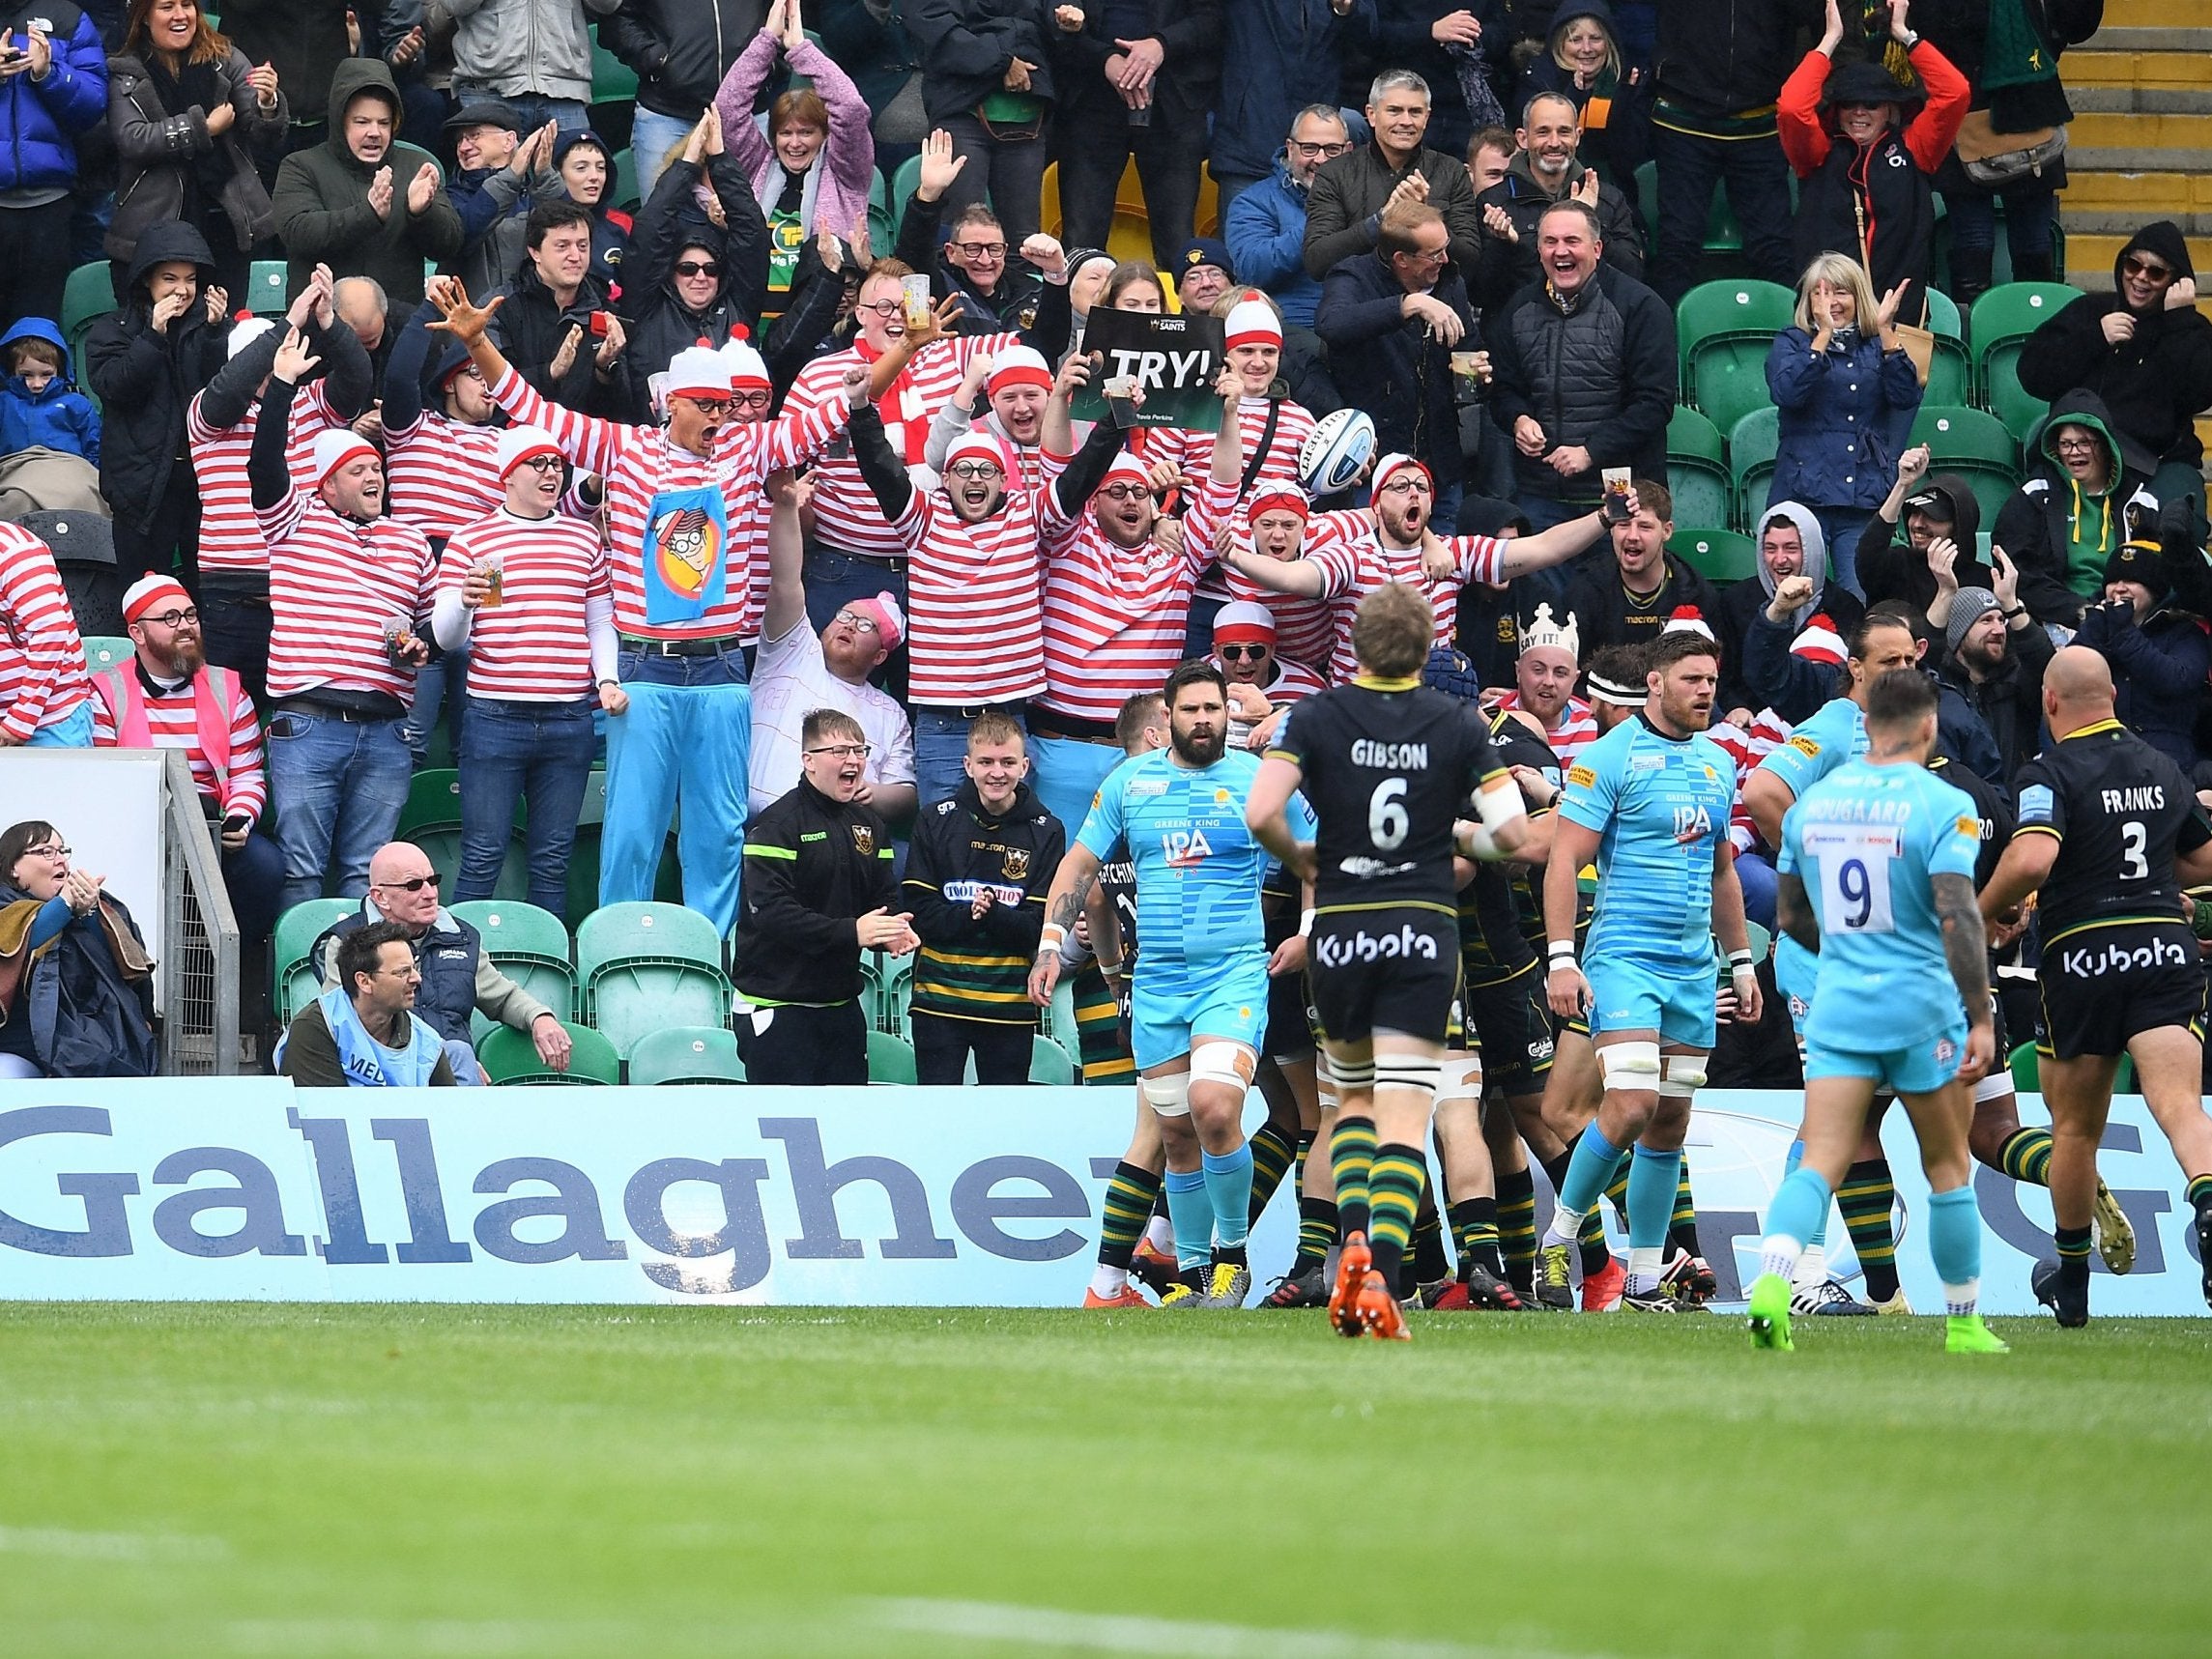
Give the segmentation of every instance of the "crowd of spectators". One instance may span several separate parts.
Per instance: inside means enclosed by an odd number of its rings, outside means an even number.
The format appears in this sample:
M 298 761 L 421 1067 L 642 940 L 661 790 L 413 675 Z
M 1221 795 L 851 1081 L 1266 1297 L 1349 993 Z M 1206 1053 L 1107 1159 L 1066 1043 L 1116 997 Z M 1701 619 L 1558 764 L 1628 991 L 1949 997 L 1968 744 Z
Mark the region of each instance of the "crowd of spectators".
M 1289 701 L 1341 672 L 1350 607 L 1384 581 L 1418 581 L 1437 603 L 1440 679 L 1521 709 L 1566 759 L 1589 730 L 1582 672 L 1596 653 L 1694 626 L 1721 644 L 1730 738 L 1747 765 L 1836 691 L 1861 616 L 1881 608 L 1910 618 L 1942 689 L 1947 752 L 2000 786 L 2041 745 L 2040 674 L 2057 642 L 2090 644 L 2112 663 L 2122 717 L 2200 774 L 2212 610 L 2197 418 L 2212 402 L 2212 338 L 2180 230 L 2146 224 L 2115 261 L 2112 287 L 2058 307 L 2020 352 L 2020 386 L 2048 403 L 2017 489 L 1995 514 L 1908 438 L 1929 379 L 1920 334 L 1939 286 L 1963 305 L 1993 283 L 1999 205 L 2014 278 L 2049 278 L 2061 157 L 2029 141 L 2069 119 L 2059 63 L 2100 21 L 2093 0 L 228 0 L 219 21 L 187 0 L 14 8 L 1 52 L 0 449 L 52 463 L 31 488 L 104 498 L 134 658 L 91 675 L 49 548 L 0 525 L 0 743 L 168 743 L 189 748 L 245 931 L 265 937 L 278 905 L 327 892 L 360 901 L 362 944 L 331 958 L 314 1066 L 343 1068 L 363 1032 L 396 1068 L 408 1008 L 437 1036 L 409 1065 L 469 1082 L 467 1014 L 543 1023 L 423 946 L 462 931 L 394 833 L 412 777 L 447 729 L 467 847 L 446 901 L 489 895 L 521 809 L 531 901 L 558 910 L 587 777 L 608 763 L 600 900 L 646 899 L 674 824 L 687 901 L 736 941 L 740 994 L 844 998 L 845 964 L 791 956 L 774 924 L 841 893 L 843 945 L 934 945 L 964 905 L 1002 954 L 1035 942 L 1023 877 L 904 894 L 875 845 L 903 859 L 918 815 L 966 814 L 928 844 L 1051 845 L 1121 754 L 1119 711 L 1187 657 L 1211 657 L 1229 678 L 1240 741 L 1264 742 Z M 1738 266 L 1796 295 L 1765 366 L 1779 434 L 1750 577 L 1718 586 L 1681 552 L 1667 461 L 1681 386 L 1675 305 L 1703 276 L 1716 187 L 1742 229 Z M 1101 310 L 1209 312 L 1222 323 L 1224 429 L 1083 427 L 1069 410 L 1097 377 L 1081 341 Z M 1348 407 L 1371 416 L 1377 463 L 1349 494 L 1310 499 L 1298 457 L 1318 417 Z M 33 942 L 93 937 L 56 912 L 38 827 L 6 878 Z M 874 841 L 853 870 L 795 869 L 748 824 Z M 419 1005 L 370 950 L 390 926 L 422 958 Z M 595 98 L 594 44 L 635 76 L 634 100 Z M 1149 250 L 1124 261 L 1126 184 L 1133 164 Z M 103 294 L 83 308 L 72 271 L 105 261 Z M 282 294 L 247 294 L 280 261 Z

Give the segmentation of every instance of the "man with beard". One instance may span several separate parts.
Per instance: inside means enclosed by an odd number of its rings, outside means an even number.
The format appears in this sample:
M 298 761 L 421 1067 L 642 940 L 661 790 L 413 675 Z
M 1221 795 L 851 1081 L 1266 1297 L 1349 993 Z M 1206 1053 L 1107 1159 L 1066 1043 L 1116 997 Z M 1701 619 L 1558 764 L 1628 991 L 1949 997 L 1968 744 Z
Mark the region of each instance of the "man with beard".
M 1575 618 L 1570 614 L 1562 624 L 1554 620 L 1549 603 L 1539 603 L 1530 623 L 1520 633 L 1513 686 L 1494 701 L 1497 710 L 1522 713 L 1534 719 L 1562 768 L 1572 763 L 1600 733 L 1591 703 L 1573 693 L 1579 671 L 1579 634 Z
M 1715 1039 L 1714 930 L 1728 953 L 1733 988 L 1745 1019 L 1757 1019 L 1761 997 L 1727 832 L 1734 792 L 1735 765 L 1707 733 L 1720 678 L 1717 649 L 1709 637 L 1685 628 L 1665 634 L 1650 650 L 1645 710 L 1592 745 L 1567 774 L 1544 880 L 1549 1002 L 1562 1019 L 1588 1014 L 1605 1090 L 1599 1112 L 1579 1138 L 1539 1254 L 1537 1294 L 1554 1306 L 1566 1303 L 1572 1251 L 1584 1217 L 1602 1194 L 1623 1151 L 1636 1148 L 1627 1192 L 1630 1254 L 1623 1306 L 1670 1314 L 1687 1305 L 1662 1285 L 1663 1256 L 1692 1104 Z M 1577 872 L 1594 860 L 1599 870 L 1585 969 L 1576 963 Z
M 1537 279 L 1537 229 L 1544 211 L 1568 196 L 1594 209 L 1601 219 L 1603 262 L 1639 281 L 1644 273 L 1643 235 L 1634 208 L 1617 186 L 1603 183 L 1577 156 L 1583 133 L 1583 118 L 1573 100 L 1559 92 L 1539 92 L 1525 102 L 1517 151 L 1508 163 L 1504 178 L 1479 194 L 1485 229 L 1480 271 L 1470 279 L 1470 295 L 1486 310 L 1502 305 L 1514 290 Z
M 1995 739 L 2001 762 L 1991 782 L 2009 787 L 2022 765 L 2040 749 L 2042 682 L 2054 651 L 2047 631 L 2034 621 L 2018 597 L 2019 574 L 2001 547 L 1992 547 L 1994 590 L 1977 587 L 1964 588 L 1954 595 L 1944 625 L 1947 653 L 1936 672 L 1939 686 L 1977 714 Z
M 933 418 L 925 450 L 927 467 L 942 477 L 951 445 L 976 430 L 1001 441 L 1018 460 L 1020 486 L 1033 489 L 1043 484 L 1041 440 L 1044 414 L 1053 382 L 1052 370 L 1040 354 L 1026 346 L 1015 346 L 993 355 L 979 355 L 971 359 L 959 390 Z M 988 399 L 989 413 L 977 423 L 973 412 L 979 397 Z
M 1593 651 L 1616 644 L 1648 644 L 1657 640 L 1670 624 L 1692 615 L 1716 634 L 1721 613 L 1720 597 L 1701 574 L 1665 551 L 1674 529 L 1672 493 L 1651 477 L 1638 477 L 1633 484 L 1634 510 L 1611 525 L 1611 558 L 1594 555 L 1577 565 L 1568 580 L 1564 608 L 1576 620 L 1583 648 Z
M 1267 1011 L 1270 965 L 1260 901 L 1270 855 L 1247 828 L 1247 804 L 1261 762 L 1248 752 L 1228 750 L 1225 683 L 1211 663 L 1186 662 L 1169 673 L 1163 693 L 1169 719 L 1169 748 L 1128 760 L 1107 777 L 1052 883 L 1028 991 L 1033 1005 L 1049 1007 L 1061 969 L 1063 941 L 1076 927 L 1106 857 L 1124 843 L 1135 865 L 1139 953 L 1130 994 L 1133 1045 L 1143 1096 L 1159 1119 L 1166 1152 L 1166 1190 L 1181 1279 L 1164 1297 L 1163 1306 L 1241 1307 L 1252 1283 L 1246 1252 L 1253 1175 L 1252 1155 L 1242 1130 L 1243 1103 L 1255 1071 Z
M 243 941 L 260 941 L 273 925 L 283 862 L 273 840 L 255 832 L 268 801 L 262 736 L 253 703 L 235 672 L 206 664 L 199 615 L 187 590 L 168 575 L 149 575 L 138 580 L 124 596 L 123 615 L 136 651 L 131 663 L 108 669 L 93 680 L 93 742 L 96 747 L 186 749 L 205 815 L 217 826 L 225 884 Z

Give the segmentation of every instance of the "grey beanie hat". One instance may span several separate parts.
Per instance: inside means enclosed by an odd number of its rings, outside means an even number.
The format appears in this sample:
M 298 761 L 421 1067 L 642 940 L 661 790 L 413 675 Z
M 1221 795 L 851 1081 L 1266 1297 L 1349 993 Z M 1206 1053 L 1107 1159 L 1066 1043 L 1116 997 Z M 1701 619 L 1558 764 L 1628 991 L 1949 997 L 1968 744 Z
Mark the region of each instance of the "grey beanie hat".
M 1999 601 L 1988 587 L 1961 587 L 1953 596 L 1945 626 L 1946 648 L 1954 655 L 1965 637 L 1984 614 L 1998 609 Z

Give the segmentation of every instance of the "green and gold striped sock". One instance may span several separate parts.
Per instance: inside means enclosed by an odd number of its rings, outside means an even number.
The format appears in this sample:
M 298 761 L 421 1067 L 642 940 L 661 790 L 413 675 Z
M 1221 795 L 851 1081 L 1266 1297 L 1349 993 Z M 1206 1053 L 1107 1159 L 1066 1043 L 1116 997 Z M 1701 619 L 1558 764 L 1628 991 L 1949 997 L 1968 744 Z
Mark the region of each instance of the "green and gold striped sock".
M 1436 1282 L 1450 1277 L 1452 1269 L 1445 1247 L 1443 1222 L 1433 1207 L 1423 1209 L 1417 1215 L 1412 1241 L 1410 1282 L 1400 1289 L 1401 1299 L 1410 1298 L 1418 1284 Z
M 2053 1140 L 2050 1130 L 2040 1128 L 2022 1128 L 2006 1138 L 1999 1150 L 1999 1166 L 2006 1175 L 2016 1181 L 2048 1187 Z
M 1299 1204 L 1300 1217 L 1297 1251 L 1290 1271 L 1294 1276 L 1320 1266 L 1337 1235 L 1337 1208 L 1333 1200 L 1302 1197 Z
M 1496 1211 L 1500 1251 L 1504 1264 L 1504 1275 L 1519 1289 L 1532 1289 L 1537 1247 L 1536 1208 L 1534 1172 L 1525 1168 L 1517 1172 L 1498 1174 Z
M 1623 1230 L 1627 1228 L 1626 1199 L 1632 1161 L 1632 1157 L 1623 1156 L 1613 1176 L 1604 1189 L 1604 1198 L 1612 1204 Z M 1591 1215 L 1597 1214 L 1594 1205 Z
M 2060 1266 L 2078 1263 L 2081 1271 L 2085 1273 L 2092 1241 L 2092 1229 L 2085 1225 L 2078 1228 L 2055 1227 L 2053 1234 Z
M 1900 1285 L 1894 1263 L 1894 1236 L 1892 1218 L 1895 1190 L 1887 1160 L 1879 1158 L 1853 1163 L 1835 1196 L 1853 1244 L 1871 1299 L 1883 1302 L 1895 1295 Z
M 1101 1265 L 1127 1269 L 1144 1232 L 1162 1185 L 1162 1175 L 1123 1161 L 1116 1165 L 1106 1191 L 1098 1260 Z
M 1463 1276 L 1470 1266 L 1480 1266 L 1494 1275 L 1503 1276 L 1504 1266 L 1500 1256 L 1500 1204 L 1496 1198 L 1475 1198 L 1456 1201 L 1449 1210 Z
M 1405 1249 L 1411 1239 L 1420 1207 L 1425 1169 L 1422 1154 L 1417 1148 L 1393 1143 L 1375 1147 L 1368 1178 L 1371 1244 L 1374 1270 L 1382 1275 L 1384 1284 L 1394 1288 Z
M 1345 1234 L 1370 1231 L 1370 1185 L 1372 1168 L 1377 1153 L 1376 1130 L 1371 1119 L 1339 1116 L 1334 1129 L 1330 1150 L 1332 1170 L 1340 1229 Z
M 1698 1237 L 1695 1206 L 1690 1181 L 1688 1161 L 1685 1155 L 1681 1163 L 1673 1210 L 1668 1230 L 1668 1242 L 1672 1247 L 1694 1256 L 1703 1255 Z
M 1256 1226 L 1270 1200 L 1278 1188 L 1296 1155 L 1296 1144 L 1291 1135 L 1271 1120 L 1260 1127 L 1250 1138 L 1249 1145 L 1252 1159 L 1251 1191 L 1249 1209 L 1249 1223 Z
M 2191 1178 L 2187 1183 L 2186 1193 L 2189 1202 L 2200 1216 L 2212 1211 L 2212 1174 Z

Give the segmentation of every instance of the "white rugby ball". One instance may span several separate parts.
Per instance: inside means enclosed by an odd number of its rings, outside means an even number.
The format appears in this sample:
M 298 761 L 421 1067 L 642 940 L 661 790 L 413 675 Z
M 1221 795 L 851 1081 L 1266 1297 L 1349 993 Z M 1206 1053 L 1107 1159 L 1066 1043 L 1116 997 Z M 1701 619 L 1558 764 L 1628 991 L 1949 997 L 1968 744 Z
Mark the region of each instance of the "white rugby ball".
M 1377 435 L 1373 420 L 1365 411 L 1345 407 L 1321 418 L 1300 448 L 1299 461 L 1300 477 L 1309 496 L 1317 497 L 1335 495 L 1352 487 L 1376 452 Z

